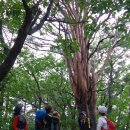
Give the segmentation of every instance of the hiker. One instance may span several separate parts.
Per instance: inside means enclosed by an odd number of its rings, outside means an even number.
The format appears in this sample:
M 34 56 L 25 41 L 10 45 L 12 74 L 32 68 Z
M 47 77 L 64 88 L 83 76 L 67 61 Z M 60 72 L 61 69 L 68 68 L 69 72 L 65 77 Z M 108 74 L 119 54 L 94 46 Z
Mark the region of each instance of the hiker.
M 103 128 L 107 130 L 108 130 L 108 127 L 106 119 L 105 121 L 107 109 L 105 106 L 99 106 L 98 108 L 98 112 L 100 117 L 99 117 L 97 126 L 97 130 L 101 130 Z
M 45 123 L 46 125 L 45 121 L 46 111 L 45 109 L 40 109 L 36 111 L 35 124 L 35 130 L 44 130 L 45 128 Z
M 79 120 L 78 119 L 80 130 L 91 130 L 92 125 L 90 120 L 87 116 L 85 111 L 82 111 L 81 113 L 80 111 Z
M 28 126 L 25 116 L 21 113 L 23 113 L 23 108 L 22 110 L 23 106 L 22 104 L 19 104 L 15 106 L 14 113 L 14 117 L 13 126 L 13 130 L 28 130 Z
M 54 111 L 52 117 L 54 126 L 54 130 L 60 130 L 60 114 L 56 111 Z
M 115 128 L 116 130 L 115 125 L 111 120 L 106 117 L 107 109 L 105 106 L 99 106 L 98 108 L 98 112 L 100 117 L 99 117 L 97 126 L 97 130 L 115 130 Z
M 97 130 L 102 130 L 103 127 L 105 129 L 108 130 L 108 127 L 106 119 L 105 121 L 107 109 L 105 106 L 99 106 L 98 108 L 98 112 L 100 117 L 99 117 L 97 126 Z
M 45 122 L 46 122 L 45 126 L 45 130 L 53 130 L 54 129 L 53 120 L 51 114 L 53 111 L 53 107 L 50 105 L 46 105 L 48 106 L 45 106 L 46 113 Z

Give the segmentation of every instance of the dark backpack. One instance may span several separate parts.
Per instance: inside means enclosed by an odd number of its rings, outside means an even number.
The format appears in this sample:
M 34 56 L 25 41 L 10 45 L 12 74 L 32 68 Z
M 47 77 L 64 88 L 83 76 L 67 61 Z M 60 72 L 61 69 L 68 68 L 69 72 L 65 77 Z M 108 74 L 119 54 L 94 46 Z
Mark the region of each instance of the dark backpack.
M 18 122 L 17 127 L 20 129 L 25 129 L 26 125 L 26 120 L 24 116 L 22 115 L 18 115 Z

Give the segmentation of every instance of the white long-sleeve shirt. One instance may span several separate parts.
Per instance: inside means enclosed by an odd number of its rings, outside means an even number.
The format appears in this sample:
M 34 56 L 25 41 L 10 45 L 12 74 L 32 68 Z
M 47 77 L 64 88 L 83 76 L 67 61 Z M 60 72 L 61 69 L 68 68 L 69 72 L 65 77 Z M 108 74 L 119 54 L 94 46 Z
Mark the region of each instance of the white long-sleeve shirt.
M 103 128 L 107 130 L 108 130 L 108 127 L 106 119 L 105 121 L 106 116 L 100 116 L 98 120 L 97 129 L 97 130 L 101 130 L 101 128 Z

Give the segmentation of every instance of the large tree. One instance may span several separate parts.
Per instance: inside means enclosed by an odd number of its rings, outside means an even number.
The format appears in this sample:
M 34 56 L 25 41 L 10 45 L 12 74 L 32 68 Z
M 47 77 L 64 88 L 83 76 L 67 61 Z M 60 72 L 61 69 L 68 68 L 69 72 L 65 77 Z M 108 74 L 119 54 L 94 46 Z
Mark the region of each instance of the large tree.
M 66 61 L 68 68 L 71 84 L 75 98 L 76 103 L 77 105 L 78 111 L 82 111 L 82 110 L 86 111 L 88 115 L 92 120 L 93 126 L 93 130 L 97 129 L 96 128 L 95 112 L 96 106 L 96 82 L 103 71 L 107 62 L 108 62 L 112 55 L 114 49 L 115 49 L 123 43 L 127 44 L 126 42 L 126 38 L 128 35 L 128 29 L 126 23 L 128 22 L 127 18 L 128 16 L 124 14 L 127 13 L 126 2 L 120 1 L 107 0 L 103 1 L 93 0 L 88 1 L 80 0 L 63 0 L 59 1 L 54 1 L 55 6 L 53 8 L 53 14 L 49 17 L 48 21 L 55 23 L 53 24 L 49 24 L 46 26 L 49 30 L 51 34 L 57 37 L 55 41 L 58 45 L 53 45 L 51 49 L 56 51 L 57 49 L 63 55 Z M 107 45 L 107 49 L 105 53 L 100 61 L 100 68 L 95 63 L 95 52 L 100 51 L 101 44 L 104 45 L 105 41 L 109 41 Z M 58 29 L 58 31 L 54 30 Z
M 53 1 L 50 1 L 47 11 L 44 16 L 40 17 L 40 22 L 37 24 L 35 24 L 41 12 L 39 8 L 39 1 L 37 4 L 33 3 L 34 5 L 32 8 L 28 6 L 30 2 L 28 3 L 24 0 L 22 0 L 26 14 L 25 19 L 20 29 L 14 45 L 9 52 L 7 56 L 3 61 L 0 67 L 0 81 L 2 81 L 5 77 L 9 71 L 21 50 L 28 34 L 31 34 L 40 29 L 41 34 L 46 34 L 49 32 L 54 36 L 55 40 L 54 42 L 59 45 L 53 45 L 51 49 L 56 49 L 60 50 L 64 57 L 68 66 L 69 75 L 78 110 L 79 111 L 85 110 L 92 120 L 93 122 L 93 130 L 95 130 L 96 123 L 95 119 L 96 99 L 96 82 L 98 78 L 103 71 L 107 62 L 111 58 L 113 50 L 122 43 L 126 43 L 127 46 L 127 40 L 128 32 L 126 24 L 129 20 L 129 0 L 122 1 L 114 0 L 105 0 L 101 1 L 97 0 L 92 0 L 88 1 L 82 0 L 55 0 L 54 5 L 51 12 L 52 12 L 50 18 L 49 16 L 50 11 Z M 109 42 L 107 50 L 100 62 L 100 68 L 96 66 L 94 56 L 95 52 L 98 50 L 100 51 L 101 44 L 104 44 L 104 40 L 109 40 Z M 42 26 L 45 21 L 49 22 L 46 27 L 41 29 Z M 46 37 L 50 40 L 51 40 L 51 37 Z M 45 5 L 46 1 L 43 2 Z

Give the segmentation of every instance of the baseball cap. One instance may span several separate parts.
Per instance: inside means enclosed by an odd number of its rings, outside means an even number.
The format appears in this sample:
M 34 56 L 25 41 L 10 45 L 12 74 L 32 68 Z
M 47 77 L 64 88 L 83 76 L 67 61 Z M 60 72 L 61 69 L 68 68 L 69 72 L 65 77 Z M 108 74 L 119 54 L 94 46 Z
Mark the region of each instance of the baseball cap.
M 107 111 L 107 108 L 104 106 L 100 106 L 99 105 L 98 110 L 100 113 L 105 113 L 106 115 Z
M 85 111 L 81 111 L 80 114 L 84 114 L 82 115 L 86 116 L 86 112 Z

